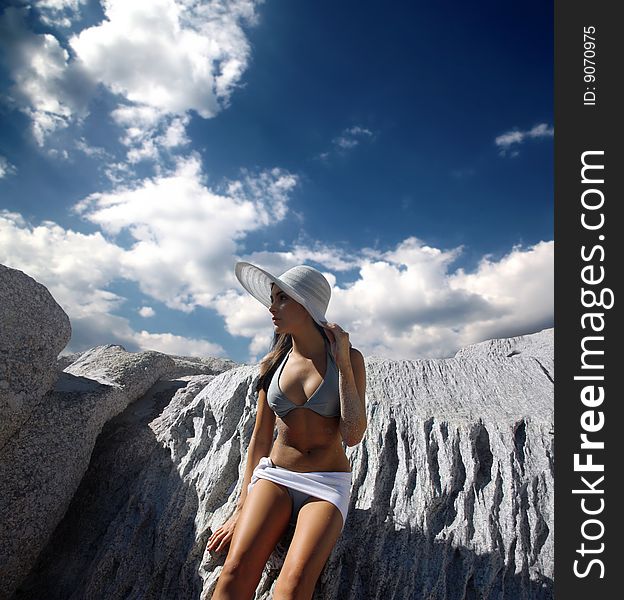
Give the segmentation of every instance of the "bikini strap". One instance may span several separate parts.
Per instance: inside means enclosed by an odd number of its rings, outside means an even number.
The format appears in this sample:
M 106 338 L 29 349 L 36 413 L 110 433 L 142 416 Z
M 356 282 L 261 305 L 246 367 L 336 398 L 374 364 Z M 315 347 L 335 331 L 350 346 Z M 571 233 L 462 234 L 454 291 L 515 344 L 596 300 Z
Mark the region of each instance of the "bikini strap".
M 292 346 L 286 353 L 281 362 L 281 363 L 276 372 L 278 381 L 279 381 L 279 376 L 280 376 L 289 355 L 292 352 L 293 348 Z
M 324 342 L 326 349 L 326 350 L 327 355 L 331 358 L 331 360 L 335 365 L 335 358 L 331 350 L 331 345 L 329 341 L 324 338 Z

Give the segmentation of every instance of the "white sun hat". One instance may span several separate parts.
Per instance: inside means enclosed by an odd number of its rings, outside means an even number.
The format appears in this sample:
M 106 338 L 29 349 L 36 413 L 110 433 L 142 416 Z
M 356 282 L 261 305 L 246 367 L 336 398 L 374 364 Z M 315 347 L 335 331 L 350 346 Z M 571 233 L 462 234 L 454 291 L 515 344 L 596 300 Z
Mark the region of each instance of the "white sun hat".
M 303 305 L 315 321 L 321 326 L 327 323 L 325 314 L 331 295 L 331 287 L 328 281 L 318 270 L 306 265 L 295 266 L 278 277 L 248 262 L 237 262 L 235 268 L 236 277 L 244 288 L 259 301 L 269 309 L 271 305 L 271 284 L 275 284 L 285 293 L 299 303 Z

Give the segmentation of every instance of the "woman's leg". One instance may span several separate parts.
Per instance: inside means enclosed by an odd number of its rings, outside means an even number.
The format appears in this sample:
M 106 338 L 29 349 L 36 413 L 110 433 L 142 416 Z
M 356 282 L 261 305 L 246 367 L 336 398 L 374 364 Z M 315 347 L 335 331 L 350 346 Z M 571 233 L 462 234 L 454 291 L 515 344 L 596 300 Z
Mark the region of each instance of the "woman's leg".
M 310 600 L 317 580 L 342 530 L 343 518 L 338 508 L 328 501 L 312 498 L 300 509 L 294 534 L 283 566 L 276 584 L 273 600 Z
M 234 531 L 225 563 L 211 600 L 240 600 L 252 598 L 260 579 L 264 567 L 268 559 L 285 530 L 290 518 L 292 501 L 285 487 L 260 478 L 254 485 L 247 497 Z

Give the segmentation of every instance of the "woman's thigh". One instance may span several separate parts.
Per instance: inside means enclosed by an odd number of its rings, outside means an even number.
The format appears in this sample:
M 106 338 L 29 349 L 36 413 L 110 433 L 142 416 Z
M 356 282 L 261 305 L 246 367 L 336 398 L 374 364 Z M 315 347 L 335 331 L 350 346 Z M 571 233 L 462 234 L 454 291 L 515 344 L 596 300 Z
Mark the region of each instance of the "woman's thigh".
M 298 516 L 294 535 L 276 585 L 274 598 L 277 600 L 281 594 L 287 597 L 306 598 L 311 598 L 317 580 L 342 530 L 343 518 L 338 508 L 328 501 L 313 498 L 302 507 Z
M 226 560 L 226 564 L 230 562 L 238 566 L 244 564 L 246 570 L 257 571 L 259 576 L 270 555 L 287 527 L 290 518 L 292 501 L 285 487 L 260 478 L 254 485 L 247 497 L 235 528 Z

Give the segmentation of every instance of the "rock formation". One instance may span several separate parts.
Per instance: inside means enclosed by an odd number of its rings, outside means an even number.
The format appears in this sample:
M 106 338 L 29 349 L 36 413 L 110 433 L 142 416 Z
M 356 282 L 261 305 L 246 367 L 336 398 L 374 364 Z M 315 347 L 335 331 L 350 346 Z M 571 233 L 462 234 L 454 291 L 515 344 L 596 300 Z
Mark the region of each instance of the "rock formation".
M 11 436 L 29 419 L 33 411 L 57 378 L 55 366 L 57 356 L 71 338 L 70 320 L 45 287 L 20 271 L 0 265 L 0 451 Z
M 531 338 L 537 347 L 552 334 L 548 331 L 534 336 L 483 344 L 461 352 L 458 358 L 434 361 L 367 360 L 369 429 L 363 443 L 348 451 L 355 469 L 351 511 L 345 530 L 318 585 L 317 598 L 552 598 L 552 563 L 552 361 L 531 354 Z M 128 589 L 145 598 L 209 598 L 224 558 L 203 552 L 208 535 L 229 515 L 239 492 L 245 452 L 253 424 L 255 367 L 240 367 L 213 378 L 191 377 L 170 402 L 144 398 L 107 423 L 97 443 L 88 471 L 66 515 L 16 598 L 48 598 L 91 597 L 122 598 Z M 277 550 L 262 579 L 257 598 L 269 598 L 285 547 Z
M 166 355 L 153 352 L 128 353 L 118 346 L 105 346 L 92 349 L 61 375 L 53 388 L 32 411 L 31 416 L 6 443 L 0 455 L 0 479 L 2 486 L 0 502 L 0 577 L 6 590 L 25 576 L 65 513 L 88 467 L 95 442 L 105 423 L 127 407 L 129 403 L 146 393 L 153 384 L 174 365 Z
M 208 536 L 230 515 L 240 491 L 246 451 L 255 418 L 257 366 L 239 366 L 218 374 L 180 375 L 181 365 L 158 353 L 126 353 L 120 347 L 98 347 L 74 358 L 41 406 L 47 407 L 21 427 L 0 454 L 0 574 L 2 599 L 209 599 L 225 557 L 205 551 Z M 535 334 L 464 347 L 453 359 L 403 361 L 366 358 L 368 430 L 362 443 L 346 450 L 354 471 L 349 518 L 316 588 L 314 599 L 549 600 L 553 598 L 553 389 L 552 329 Z M 267 565 L 255 599 L 268 599 L 289 540 L 286 535 Z

